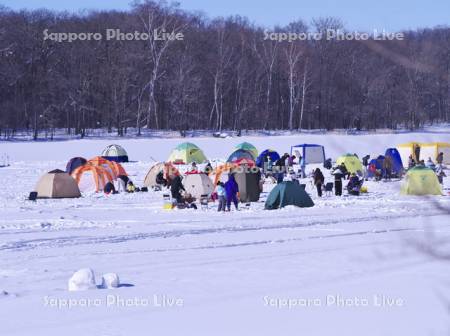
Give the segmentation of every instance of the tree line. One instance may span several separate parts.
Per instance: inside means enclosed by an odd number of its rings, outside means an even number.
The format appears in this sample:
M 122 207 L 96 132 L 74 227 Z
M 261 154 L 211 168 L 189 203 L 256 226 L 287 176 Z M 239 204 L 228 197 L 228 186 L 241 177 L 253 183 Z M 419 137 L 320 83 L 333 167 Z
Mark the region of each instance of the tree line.
M 15 11 L 0 6 L 0 134 L 13 134 L 20 130 L 29 130 L 36 138 L 60 128 L 66 129 L 68 134 L 86 135 L 89 129 L 105 128 L 120 135 L 133 131 L 140 135 L 143 128 L 177 130 L 181 132 L 192 129 L 234 130 L 257 129 L 327 129 L 346 128 L 367 129 L 407 127 L 412 130 L 429 123 L 450 122 L 450 27 L 439 27 L 404 32 L 404 40 L 336 40 L 320 39 L 277 41 L 267 38 L 267 31 L 238 16 L 210 19 L 202 14 L 183 11 L 178 6 L 163 2 L 143 1 L 133 3 L 128 11 L 92 11 L 75 14 L 45 10 Z M 330 29 L 346 29 L 337 18 L 320 18 L 307 22 L 298 20 L 284 27 L 275 27 L 272 31 L 282 33 L 324 32 Z M 124 33 L 138 31 L 151 37 L 145 40 L 105 39 L 106 29 L 117 29 Z M 102 38 L 59 42 L 47 37 L 51 33 L 90 33 Z M 155 38 L 162 33 L 172 36 L 181 33 L 183 39 Z

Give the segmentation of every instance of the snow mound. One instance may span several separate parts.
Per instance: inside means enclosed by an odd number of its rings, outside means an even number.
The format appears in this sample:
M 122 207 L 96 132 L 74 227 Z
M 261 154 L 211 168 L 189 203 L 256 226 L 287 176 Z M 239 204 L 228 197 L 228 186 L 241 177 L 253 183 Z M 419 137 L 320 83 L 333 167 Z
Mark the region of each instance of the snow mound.
M 88 268 L 84 268 L 86 269 L 81 269 L 74 273 L 68 282 L 68 287 L 69 291 L 80 291 L 92 289 L 96 289 L 95 276 L 93 270 Z
M 118 288 L 120 284 L 119 277 L 116 273 L 107 273 L 102 276 L 102 282 L 101 287 L 110 289 L 113 288 Z

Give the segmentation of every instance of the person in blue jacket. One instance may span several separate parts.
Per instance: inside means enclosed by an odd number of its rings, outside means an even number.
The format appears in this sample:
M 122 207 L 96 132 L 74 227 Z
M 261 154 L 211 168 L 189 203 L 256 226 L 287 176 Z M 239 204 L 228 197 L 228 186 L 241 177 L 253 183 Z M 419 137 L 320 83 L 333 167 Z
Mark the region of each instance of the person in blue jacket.
M 225 184 L 226 195 L 227 201 L 227 210 L 230 211 L 231 206 L 231 202 L 233 202 L 235 206 L 236 210 L 238 210 L 238 203 L 237 194 L 239 191 L 238 185 L 233 174 L 230 174 L 228 180 Z
M 218 199 L 219 204 L 218 205 L 218 210 L 219 212 L 222 211 L 224 212 L 226 208 L 226 191 L 223 183 L 219 181 L 217 184 L 217 188 L 216 188 Z

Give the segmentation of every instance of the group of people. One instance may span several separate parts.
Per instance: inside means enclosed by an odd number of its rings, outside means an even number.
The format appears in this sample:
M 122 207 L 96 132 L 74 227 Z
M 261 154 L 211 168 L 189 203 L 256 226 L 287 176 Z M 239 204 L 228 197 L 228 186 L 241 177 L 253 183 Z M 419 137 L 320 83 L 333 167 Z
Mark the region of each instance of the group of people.
M 412 156 L 414 155 L 410 155 L 408 159 L 408 169 L 410 169 L 417 166 L 418 167 L 426 167 L 431 169 L 436 173 L 438 180 L 440 184 L 443 184 L 443 179 L 446 175 L 444 171 L 444 164 L 443 166 L 444 158 L 444 154 L 445 153 L 441 152 L 436 156 L 436 162 L 435 164 L 430 156 L 425 163 L 423 159 L 418 161 L 417 157 L 418 157 L 416 152 L 415 157 Z
M 224 183 L 220 181 L 217 184 L 216 189 L 218 204 L 218 212 L 231 211 L 231 204 L 234 204 L 235 209 L 239 211 L 238 202 L 238 196 L 239 188 L 234 176 L 234 174 L 230 173 L 227 182 Z M 182 176 L 179 175 L 174 177 L 170 184 L 170 188 L 172 199 L 176 201 L 177 206 L 184 205 L 188 207 L 192 207 L 196 208 L 193 203 L 194 199 L 185 193 L 186 191 L 183 185 L 182 180 Z
M 368 175 L 370 172 L 372 176 L 374 176 L 376 181 L 380 181 L 381 179 L 390 180 L 395 177 L 394 170 L 394 164 L 391 156 L 387 155 L 381 158 L 376 159 L 381 161 L 381 163 L 369 163 L 370 155 L 363 156 L 362 162 L 364 169 L 363 175 L 366 180 L 368 179 Z M 379 166 L 382 169 L 378 169 Z
M 114 182 L 107 182 L 103 189 L 104 193 L 108 195 L 111 194 L 116 194 L 122 192 L 132 193 L 141 191 L 141 189 L 136 187 L 132 181 L 128 176 L 124 175 L 119 175 L 117 179 L 118 189 L 117 191 L 113 183 Z
M 349 173 L 344 163 L 342 163 L 333 169 L 332 174 L 334 177 L 334 188 L 336 196 L 342 196 L 343 184 L 343 180 L 348 179 L 348 182 L 346 187 L 349 194 L 352 195 L 359 195 L 363 183 L 363 179 L 361 179 L 354 173 Z M 324 185 L 325 185 L 325 178 L 320 168 L 316 168 L 313 173 L 313 182 L 316 188 L 318 197 L 322 197 Z
M 291 166 L 292 168 L 294 164 L 294 160 L 296 160 L 296 156 L 294 155 L 289 155 L 288 153 L 284 153 L 279 159 L 274 162 L 272 160 L 270 155 L 265 156 L 263 159 L 263 172 L 266 174 L 277 174 L 284 173 L 288 171 Z

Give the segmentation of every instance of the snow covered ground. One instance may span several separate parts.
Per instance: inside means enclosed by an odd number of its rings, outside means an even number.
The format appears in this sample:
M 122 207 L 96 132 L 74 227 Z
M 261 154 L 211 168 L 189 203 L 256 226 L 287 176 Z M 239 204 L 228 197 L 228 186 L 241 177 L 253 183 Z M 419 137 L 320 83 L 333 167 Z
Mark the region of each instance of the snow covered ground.
M 11 166 L 0 169 L 3 185 L 0 194 L 0 335 L 262 335 L 286 334 L 327 335 L 446 335 L 450 333 L 449 304 L 449 262 L 428 255 L 421 247 L 430 245 L 449 253 L 450 216 L 444 209 L 450 209 L 450 197 L 407 197 L 399 195 L 400 182 L 367 182 L 369 194 L 358 197 L 326 197 L 318 199 L 311 186 L 306 186 L 317 206 L 306 209 L 288 207 L 281 210 L 263 211 L 264 202 L 255 203 L 247 210 L 217 213 L 214 205 L 209 210 L 162 210 L 162 192 L 154 192 L 106 196 L 99 194 L 78 199 L 25 201 L 41 174 L 56 168 L 64 169 L 66 161 L 73 156 L 94 157 L 112 141 L 95 139 L 52 142 L 0 142 L 0 154 L 10 156 Z M 221 139 L 205 137 L 187 139 L 203 149 L 208 158 L 225 159 L 235 145 L 243 141 L 251 142 L 260 150 L 271 148 L 288 153 L 292 144 L 317 143 L 325 145 L 326 156 L 334 158 L 346 152 L 362 155 L 384 153 L 385 148 L 409 141 L 450 141 L 448 129 L 435 129 L 420 133 L 365 135 L 320 134 L 246 137 Z M 113 140 L 127 149 L 131 162 L 124 165 L 134 181 L 140 186 L 153 160 L 165 160 L 174 146 L 185 139 L 154 138 Z M 93 268 L 99 286 L 104 273 L 117 273 L 122 284 L 119 288 L 68 292 L 68 281 L 74 272 L 83 268 Z M 445 178 L 446 194 L 450 186 L 450 178 Z M 266 185 L 263 201 L 272 186 Z

